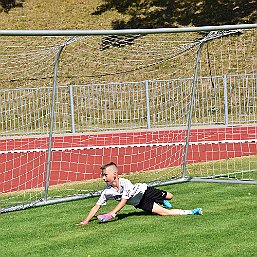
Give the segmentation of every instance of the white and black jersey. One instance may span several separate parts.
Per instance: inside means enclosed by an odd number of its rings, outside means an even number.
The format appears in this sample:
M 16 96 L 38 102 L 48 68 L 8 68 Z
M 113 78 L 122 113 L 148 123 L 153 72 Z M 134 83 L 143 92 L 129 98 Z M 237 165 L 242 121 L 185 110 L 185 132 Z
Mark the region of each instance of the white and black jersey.
M 105 205 L 108 200 L 113 200 L 120 201 L 121 199 L 125 199 L 127 200 L 127 204 L 131 205 L 136 206 L 139 204 L 147 188 L 147 184 L 143 183 L 138 183 L 134 185 L 132 184 L 130 180 L 122 178 L 119 178 L 119 189 L 118 191 L 113 188 L 113 186 L 106 186 L 104 190 L 103 190 L 99 199 L 96 204 L 101 205 Z

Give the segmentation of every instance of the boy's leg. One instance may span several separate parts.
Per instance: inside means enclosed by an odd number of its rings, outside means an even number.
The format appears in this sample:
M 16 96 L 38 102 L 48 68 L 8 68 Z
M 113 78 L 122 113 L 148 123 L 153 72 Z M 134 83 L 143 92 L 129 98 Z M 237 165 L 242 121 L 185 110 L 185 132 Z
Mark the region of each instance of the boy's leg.
M 169 209 L 173 207 L 172 206 L 170 202 L 167 200 L 171 200 L 173 197 L 173 195 L 169 192 L 159 189 L 152 187 L 148 187 L 146 194 L 146 198 L 150 201 L 151 201 L 151 205 L 152 204 L 155 202 L 162 205 L 167 208 Z
M 172 209 L 166 209 L 156 203 L 154 203 L 152 211 L 152 213 L 157 214 L 163 216 L 170 216 L 187 215 L 202 215 L 202 210 L 201 208 L 193 209 L 195 210 L 190 210 Z

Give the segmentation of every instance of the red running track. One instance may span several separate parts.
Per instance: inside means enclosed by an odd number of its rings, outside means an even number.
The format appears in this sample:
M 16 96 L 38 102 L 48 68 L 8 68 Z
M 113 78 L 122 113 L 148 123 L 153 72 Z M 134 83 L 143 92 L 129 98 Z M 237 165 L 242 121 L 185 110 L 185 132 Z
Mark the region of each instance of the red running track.
M 53 147 L 50 180 L 50 185 L 54 185 L 69 182 L 99 178 L 101 165 L 110 161 L 116 162 L 119 166 L 121 174 L 131 172 L 147 170 L 151 170 L 180 165 L 183 163 L 183 154 L 186 131 L 177 129 L 171 130 L 142 131 L 111 133 L 88 134 L 57 136 L 53 138 Z M 28 137 L 26 138 L 10 138 L 0 140 L 0 191 L 3 193 L 27 189 L 40 187 L 44 186 L 47 155 L 48 141 L 48 137 Z M 237 127 L 227 127 L 192 129 L 190 136 L 190 144 L 188 154 L 188 163 L 201 162 L 253 155 L 257 154 L 257 126 L 239 126 Z

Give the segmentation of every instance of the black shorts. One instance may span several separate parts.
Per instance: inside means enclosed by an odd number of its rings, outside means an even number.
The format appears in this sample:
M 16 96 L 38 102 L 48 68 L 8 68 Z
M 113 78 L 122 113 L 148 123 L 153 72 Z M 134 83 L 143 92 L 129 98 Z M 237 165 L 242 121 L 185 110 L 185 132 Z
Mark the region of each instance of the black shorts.
M 164 199 L 165 201 L 167 194 L 167 192 L 162 190 L 151 187 L 147 187 L 147 189 L 143 195 L 141 200 L 139 204 L 136 206 L 134 207 L 150 212 L 152 212 L 153 207 L 154 203 L 157 203 L 162 204 L 163 202 Z

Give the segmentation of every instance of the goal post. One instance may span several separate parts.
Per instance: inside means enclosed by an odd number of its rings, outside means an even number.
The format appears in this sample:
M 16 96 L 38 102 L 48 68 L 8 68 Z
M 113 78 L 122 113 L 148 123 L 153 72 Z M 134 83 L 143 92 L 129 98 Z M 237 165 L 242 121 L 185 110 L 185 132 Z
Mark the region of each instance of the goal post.
M 118 164 L 120 176 L 128 177 L 133 182 L 144 182 L 154 185 L 192 181 L 224 182 L 257 184 L 257 71 L 256 40 L 257 24 L 215 26 L 188 28 L 176 28 L 93 31 L 0 31 L 0 102 L 0 170 L 1 212 L 9 211 L 97 195 L 103 186 L 100 176 L 100 165 L 112 161 Z

